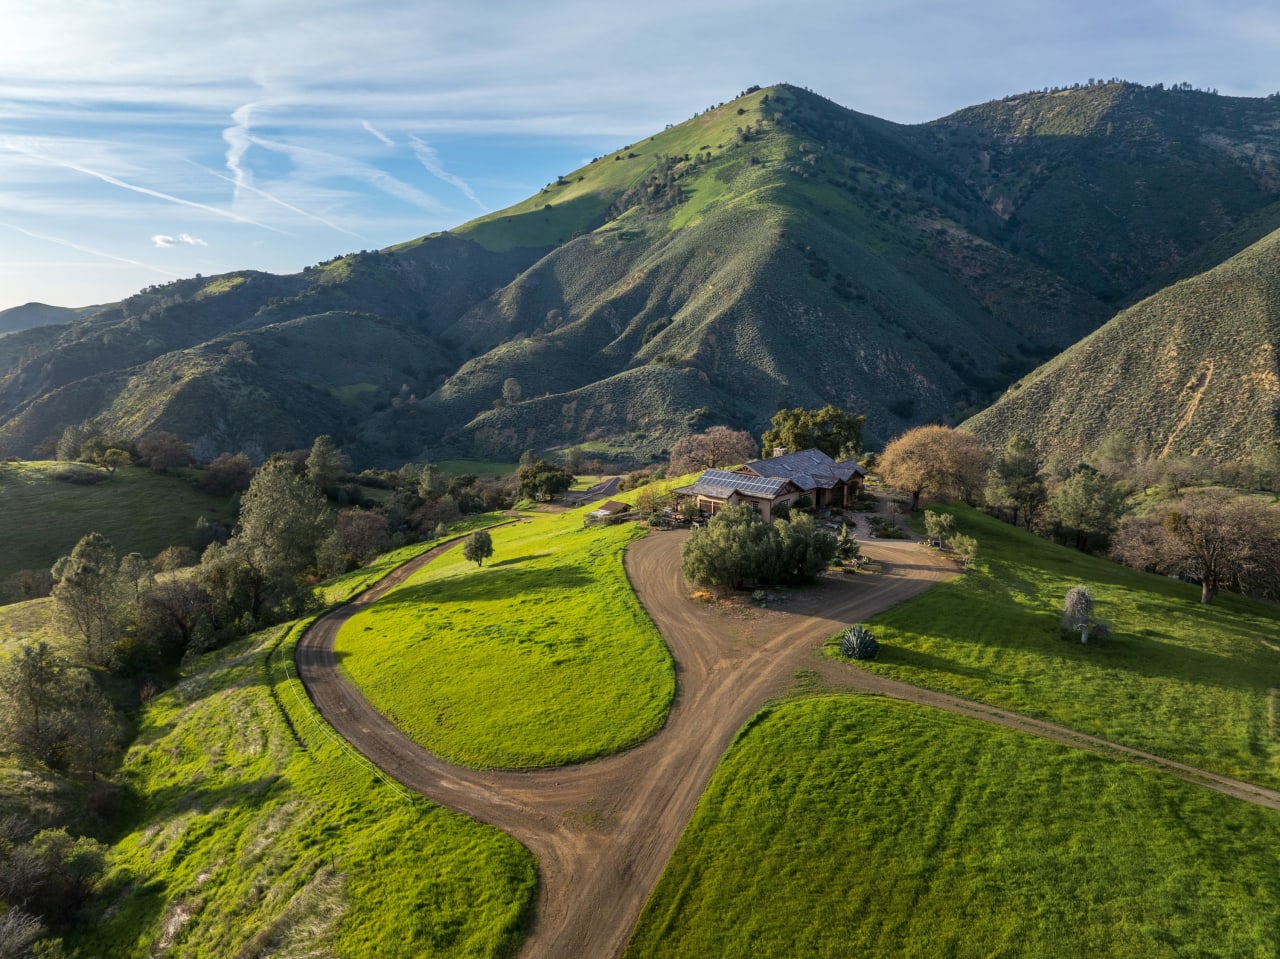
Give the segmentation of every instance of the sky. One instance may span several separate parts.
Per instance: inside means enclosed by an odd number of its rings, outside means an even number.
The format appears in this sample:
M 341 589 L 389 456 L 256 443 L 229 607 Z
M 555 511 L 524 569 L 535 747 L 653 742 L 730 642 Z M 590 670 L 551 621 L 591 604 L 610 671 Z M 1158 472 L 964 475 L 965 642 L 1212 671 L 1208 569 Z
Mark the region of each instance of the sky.
M 1227 95 L 1262 96 L 1280 90 L 1280 5 L 1264 2 L 1047 0 L 806 0 L 686 0 L 620 4 L 598 0 L 451 0 L 163 0 L 0 0 L 0 310 L 32 301 L 72 307 L 108 302 L 176 278 L 250 268 L 285 273 L 354 250 L 379 248 L 454 226 L 522 199 L 589 160 L 730 99 L 752 84 L 793 83 L 862 112 L 905 123 L 921 122 L 1009 94 L 1112 76 L 1145 84 L 1186 82 Z

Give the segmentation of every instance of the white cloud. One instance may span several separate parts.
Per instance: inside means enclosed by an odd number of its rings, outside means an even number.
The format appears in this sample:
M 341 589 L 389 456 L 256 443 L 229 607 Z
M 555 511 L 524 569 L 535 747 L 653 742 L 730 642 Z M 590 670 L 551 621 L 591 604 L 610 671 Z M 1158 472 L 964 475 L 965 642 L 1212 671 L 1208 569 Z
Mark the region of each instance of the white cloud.
M 251 174 L 244 167 L 243 160 L 252 143 L 249 133 L 254 104 L 250 103 L 243 105 L 232 113 L 234 125 L 223 130 L 222 138 L 228 144 L 225 163 L 232 176 L 235 189 L 234 194 L 237 200 L 245 186 L 251 186 Z
M 441 164 L 437 151 L 428 144 L 416 136 L 410 136 L 414 152 L 422 166 L 434 176 L 454 186 L 479 207 L 483 212 L 490 212 L 490 208 L 481 201 L 467 182 L 462 178 L 446 171 Z
M 361 120 L 361 126 L 386 146 L 394 146 L 396 142 L 382 132 L 367 120 Z
M 207 247 L 208 243 L 187 233 L 182 233 L 175 236 L 162 234 L 152 235 L 151 240 L 156 247 L 165 248 L 180 245 Z
M 62 238 L 30 230 L 10 223 L 0 222 L 2 226 L 31 238 L 40 240 L 62 246 L 86 254 L 143 269 L 171 277 L 178 277 L 180 274 L 133 259 L 119 256 Z

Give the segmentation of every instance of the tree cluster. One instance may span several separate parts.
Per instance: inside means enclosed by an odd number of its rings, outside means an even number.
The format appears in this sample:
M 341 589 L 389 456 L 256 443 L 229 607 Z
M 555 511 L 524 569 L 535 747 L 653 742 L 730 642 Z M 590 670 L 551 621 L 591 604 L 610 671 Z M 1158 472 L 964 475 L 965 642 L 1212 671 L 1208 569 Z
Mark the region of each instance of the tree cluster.
M 812 516 L 798 513 L 789 518 L 766 523 L 751 509 L 742 505 L 730 505 L 719 511 L 704 528 L 696 529 L 681 549 L 681 572 L 688 581 L 708 586 L 739 589 L 751 585 L 809 582 L 829 566 L 838 549 L 837 538 L 825 530 L 817 529 Z

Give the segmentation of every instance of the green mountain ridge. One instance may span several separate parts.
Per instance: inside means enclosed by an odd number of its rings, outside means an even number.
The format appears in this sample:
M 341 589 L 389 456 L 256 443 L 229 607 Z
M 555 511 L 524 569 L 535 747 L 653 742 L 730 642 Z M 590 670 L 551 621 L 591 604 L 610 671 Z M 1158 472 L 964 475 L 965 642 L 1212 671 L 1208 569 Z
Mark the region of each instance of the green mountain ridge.
M 128 439 L 150 429 L 172 429 L 194 442 L 200 455 L 301 446 L 328 431 L 360 461 L 393 463 L 452 452 L 500 455 L 591 440 L 619 441 L 643 454 L 658 454 L 680 436 L 716 421 L 758 431 L 779 406 L 834 403 L 866 413 L 873 445 L 920 421 L 954 420 L 984 407 L 1008 385 L 1093 331 L 1156 284 L 1174 281 L 1238 253 L 1279 210 L 1280 103 L 1112 83 L 1008 98 L 913 127 L 869 117 L 788 85 L 759 89 L 556 178 L 528 200 L 445 233 L 331 260 L 288 278 L 250 272 L 187 280 L 150 290 L 65 326 L 0 338 L 0 451 L 23 454 L 69 424 L 85 422 Z
M 1158 457 L 1204 455 L 1219 459 L 1234 459 L 1280 437 L 1280 233 L 1279 229 L 1212 270 L 1170 286 L 1126 310 L 1083 341 L 1012 386 L 1000 400 L 964 425 L 999 446 L 1017 432 L 1037 439 L 1042 449 L 1052 446 L 1086 458 L 1108 436 L 1119 436 Z

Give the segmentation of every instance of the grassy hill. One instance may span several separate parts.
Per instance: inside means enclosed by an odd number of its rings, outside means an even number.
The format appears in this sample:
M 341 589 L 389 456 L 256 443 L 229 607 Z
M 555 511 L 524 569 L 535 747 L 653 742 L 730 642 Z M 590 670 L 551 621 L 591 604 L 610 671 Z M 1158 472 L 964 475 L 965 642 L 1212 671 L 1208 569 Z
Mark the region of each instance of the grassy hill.
M 109 869 L 96 918 L 66 943 L 82 955 L 125 957 L 163 953 L 191 957 L 340 955 L 354 957 L 506 957 L 513 953 L 533 900 L 536 881 L 532 859 L 518 844 L 492 829 L 411 796 L 381 777 L 323 725 L 287 666 L 296 634 L 258 634 L 209 658 L 177 687 L 147 704 L 138 739 L 123 760 L 123 777 L 138 800 L 109 856 Z
M 1085 957 L 1263 956 L 1279 949 L 1280 883 L 1272 864 L 1280 849 L 1280 816 L 1156 772 L 906 703 L 864 697 L 830 696 L 788 702 L 767 710 L 741 734 L 717 772 L 644 913 L 625 955 L 630 959 L 662 959 L 696 955 L 845 957 L 950 956 Z
M 594 440 L 622 441 L 644 455 L 711 421 L 759 430 L 779 406 L 836 403 L 867 414 L 869 442 L 879 442 L 918 422 L 952 419 L 983 407 L 1009 384 L 1090 332 L 1147 290 L 1235 254 L 1276 214 L 1280 103 L 1113 83 L 1006 98 L 914 127 L 856 113 L 794 86 L 761 88 L 554 178 L 538 195 L 445 233 L 341 257 L 286 278 L 248 272 L 158 286 L 12 349 L 0 348 L 0 449 L 21 455 L 68 424 L 86 422 L 129 438 L 150 429 L 172 429 L 195 443 L 199 454 L 300 446 L 328 432 L 361 461 L 394 464 L 423 455 L 517 455 L 525 449 Z M 520 384 L 518 401 L 502 396 L 509 379 Z
M 185 480 L 175 476 L 159 475 L 142 468 L 123 468 L 108 479 L 103 471 L 78 464 L 35 462 L 0 462 L 0 499 L 3 503 L 3 520 L 0 524 L 0 603 L 21 599 L 13 577 L 22 570 L 48 570 L 58 558 L 68 553 L 85 533 L 97 530 L 111 540 L 119 556 L 136 551 L 149 558 L 171 545 L 191 545 L 196 522 L 202 515 L 230 526 L 235 519 L 229 499 L 200 492 Z M 96 480 L 91 482 L 60 479 L 67 476 Z
M 1173 284 L 1127 310 L 1081 342 L 1013 385 L 999 401 L 964 424 L 999 448 L 1016 432 L 1034 439 L 1042 450 L 1065 449 L 1082 458 L 1093 452 L 1104 437 L 1118 435 L 1160 457 L 1202 454 L 1226 461 L 1280 438 L 1280 234 L 1277 230 L 1207 273 Z

